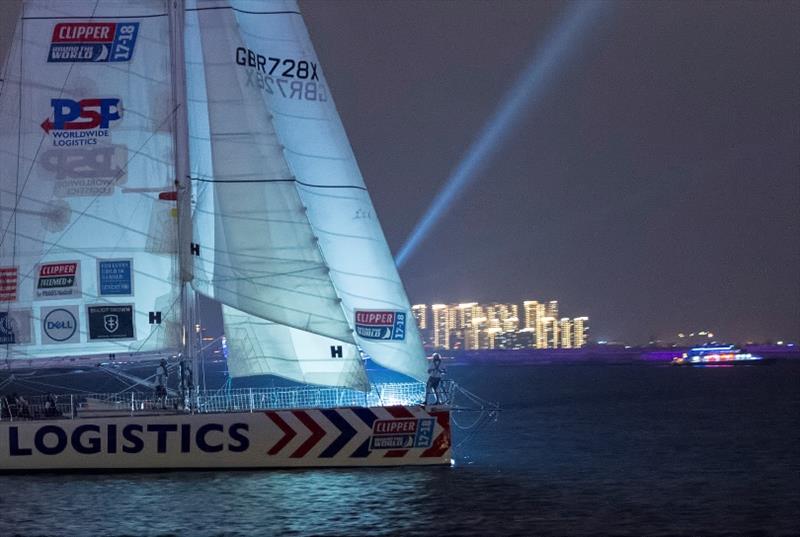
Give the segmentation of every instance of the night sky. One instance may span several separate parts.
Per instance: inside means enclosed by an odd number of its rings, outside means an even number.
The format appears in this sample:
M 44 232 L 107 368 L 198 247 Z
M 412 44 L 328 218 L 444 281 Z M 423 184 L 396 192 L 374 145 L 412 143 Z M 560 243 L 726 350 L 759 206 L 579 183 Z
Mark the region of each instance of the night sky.
M 655 337 L 674 341 L 677 332 L 710 329 L 729 341 L 800 339 L 800 2 L 628 2 L 611 4 L 576 47 L 505 144 L 400 270 L 412 302 L 559 300 L 563 314 L 590 316 L 593 338 L 639 343 Z M 397 252 L 520 72 L 551 33 L 567 5 L 555 2 L 394 2 L 302 0 L 301 8 L 392 250 Z

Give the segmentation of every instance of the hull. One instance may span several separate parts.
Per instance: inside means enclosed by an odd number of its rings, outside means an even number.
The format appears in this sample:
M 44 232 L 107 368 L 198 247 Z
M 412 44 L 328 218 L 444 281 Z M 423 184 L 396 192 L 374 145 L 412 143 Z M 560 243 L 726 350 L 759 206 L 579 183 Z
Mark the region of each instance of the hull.
M 0 472 L 150 470 L 265 468 L 411 466 L 449 465 L 451 460 L 450 412 L 447 408 L 412 406 L 388 406 L 384 407 L 351 407 L 198 414 L 140 415 L 113 417 L 0 422 Z

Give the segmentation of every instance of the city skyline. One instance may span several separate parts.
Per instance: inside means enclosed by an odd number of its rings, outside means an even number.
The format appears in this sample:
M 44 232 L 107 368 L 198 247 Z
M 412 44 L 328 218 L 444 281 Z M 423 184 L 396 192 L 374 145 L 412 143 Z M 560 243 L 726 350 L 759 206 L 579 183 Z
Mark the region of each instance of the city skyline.
M 542 301 L 524 300 L 521 309 L 517 303 L 480 302 L 448 303 L 418 304 L 412 305 L 412 313 L 416 321 L 425 345 L 430 348 L 444 350 L 522 349 L 526 348 L 547 349 L 580 349 L 589 343 L 588 316 L 570 317 L 559 316 L 559 305 L 557 300 Z
M 798 3 L 738 3 L 736 9 L 717 3 L 615 3 L 568 52 L 553 63 L 556 68 L 535 100 L 519 113 L 520 122 L 475 179 L 401 267 L 401 277 L 413 302 L 430 302 L 454 299 L 511 302 L 522 296 L 553 296 L 590 317 L 595 337 L 635 344 L 708 327 L 728 341 L 800 340 L 800 215 L 798 101 L 795 89 L 800 86 Z M 529 2 L 494 4 L 473 3 L 455 10 L 450 3 L 326 2 L 300 1 L 313 39 L 326 43 L 317 51 L 392 251 L 398 253 L 429 206 L 532 58 L 546 50 L 568 4 Z

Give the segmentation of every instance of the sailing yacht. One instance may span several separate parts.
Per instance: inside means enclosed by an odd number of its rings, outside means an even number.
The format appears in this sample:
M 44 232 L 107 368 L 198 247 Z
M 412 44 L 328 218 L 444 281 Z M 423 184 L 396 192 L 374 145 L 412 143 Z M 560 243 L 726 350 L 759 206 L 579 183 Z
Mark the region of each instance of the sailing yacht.
M 0 416 L 0 471 L 419 465 L 445 465 L 451 462 L 450 407 L 424 404 L 427 362 L 409 302 L 295 0 L 25 0 L 19 15 L 10 51 L 4 60 L 0 101 L 0 358 L 7 369 L 36 369 L 48 364 L 170 357 L 170 367 L 181 372 L 174 408 L 163 410 L 149 395 L 137 392 L 49 397 L 41 411 L 26 401 L 4 399 Z M 198 295 L 221 304 L 231 378 L 271 375 L 300 383 L 300 387 L 209 393 L 197 386 Z M 375 385 L 366 374 L 365 358 L 411 380 L 405 384 Z

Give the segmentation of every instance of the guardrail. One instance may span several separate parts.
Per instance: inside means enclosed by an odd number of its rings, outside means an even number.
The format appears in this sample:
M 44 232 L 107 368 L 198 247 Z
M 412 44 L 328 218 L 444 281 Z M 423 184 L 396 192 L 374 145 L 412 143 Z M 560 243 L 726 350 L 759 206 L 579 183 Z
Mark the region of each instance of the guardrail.
M 157 398 L 153 392 L 87 393 L 64 395 L 45 395 L 25 397 L 0 396 L 0 421 L 113 416 L 170 411 L 203 413 L 252 411 L 276 409 L 345 407 L 352 406 L 384 406 L 420 404 L 425 396 L 426 386 L 422 383 L 382 383 L 373 385 L 369 393 L 343 388 L 306 386 L 239 389 L 197 392 L 190 396 Z M 447 401 L 454 388 L 454 381 L 445 381 L 441 384 L 443 398 Z

